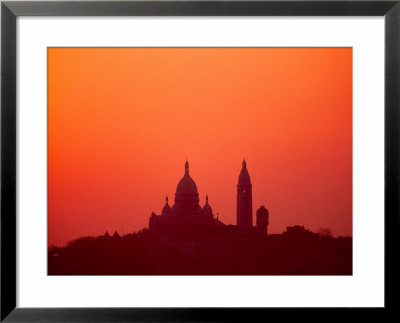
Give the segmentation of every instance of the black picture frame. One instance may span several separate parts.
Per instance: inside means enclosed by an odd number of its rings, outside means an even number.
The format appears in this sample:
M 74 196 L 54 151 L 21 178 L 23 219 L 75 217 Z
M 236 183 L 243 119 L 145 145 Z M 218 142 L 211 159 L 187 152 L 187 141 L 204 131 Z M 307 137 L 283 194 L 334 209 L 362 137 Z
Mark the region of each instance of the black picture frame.
M 33 1 L 2 1 L 1 6 L 1 296 L 1 321 L 12 322 L 77 322 L 96 321 L 107 322 L 148 321 L 244 321 L 269 319 L 271 314 L 276 314 L 281 317 L 288 314 L 321 320 L 327 317 L 340 319 L 354 310 L 359 315 L 382 319 L 382 315 L 392 315 L 400 304 L 398 296 L 399 289 L 400 213 L 399 191 L 400 169 L 400 152 L 399 147 L 400 131 L 400 0 L 390 1 L 334 1 L 330 0 L 300 1 L 275 1 L 262 0 L 258 1 L 68 1 L 64 2 L 52 1 L 41 2 Z M 324 314 L 316 313 L 314 309 L 269 309 L 187 308 L 62 308 L 57 309 L 43 308 L 16 308 L 16 271 L 16 137 L 16 19 L 20 16 L 384 16 L 385 22 L 385 307 L 381 309 L 323 309 Z

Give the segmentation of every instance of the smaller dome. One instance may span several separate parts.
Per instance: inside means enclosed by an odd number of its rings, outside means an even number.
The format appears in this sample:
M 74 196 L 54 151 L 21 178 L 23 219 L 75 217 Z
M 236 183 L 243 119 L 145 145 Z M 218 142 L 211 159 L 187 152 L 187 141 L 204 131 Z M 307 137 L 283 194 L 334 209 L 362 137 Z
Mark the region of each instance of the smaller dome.
M 209 205 L 208 200 L 208 196 L 206 196 L 206 203 L 203 208 L 202 210 L 202 214 L 204 215 L 208 215 L 212 216 L 213 215 L 211 206 Z
M 166 203 L 163 208 L 162 210 L 162 214 L 163 216 L 168 215 L 170 215 L 172 211 L 172 210 L 168 203 L 168 195 L 166 198 Z
M 259 209 L 256 212 L 257 217 L 258 215 L 263 216 L 268 216 L 269 214 L 269 212 L 267 208 L 266 209 L 264 205 L 261 205 Z

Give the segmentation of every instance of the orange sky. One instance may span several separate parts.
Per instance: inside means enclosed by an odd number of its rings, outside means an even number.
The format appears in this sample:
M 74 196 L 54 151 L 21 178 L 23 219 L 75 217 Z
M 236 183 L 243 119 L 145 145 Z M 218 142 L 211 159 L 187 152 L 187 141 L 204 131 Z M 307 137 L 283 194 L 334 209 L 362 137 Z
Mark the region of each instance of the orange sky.
M 104 234 L 106 230 L 125 234 L 148 226 L 148 218 L 153 210 L 159 215 L 167 193 L 172 204 L 177 183 L 184 174 L 184 163 L 187 157 L 190 164 L 190 174 L 197 184 L 202 206 L 207 193 L 215 215 L 219 211 L 219 219 L 228 224 L 236 224 L 236 186 L 242 161 L 245 156 L 253 187 L 253 213 L 263 203 L 270 211 L 269 232 L 283 232 L 288 225 L 300 224 L 314 231 L 327 227 L 336 235 L 352 235 L 352 48 L 49 48 L 48 56 L 48 245 L 61 245 L 80 236 Z

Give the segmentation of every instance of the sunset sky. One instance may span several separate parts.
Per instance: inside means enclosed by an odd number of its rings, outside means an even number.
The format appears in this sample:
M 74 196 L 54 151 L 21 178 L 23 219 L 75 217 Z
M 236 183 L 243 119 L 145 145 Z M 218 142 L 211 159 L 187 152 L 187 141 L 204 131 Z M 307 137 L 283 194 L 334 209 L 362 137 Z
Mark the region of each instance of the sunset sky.
M 190 164 L 190 173 L 197 185 L 202 207 L 207 193 L 215 215 L 226 224 L 236 224 L 236 185 L 244 156 L 253 186 L 253 223 L 255 223 L 255 209 L 264 204 L 270 211 L 269 233 L 280 233 L 288 226 L 298 224 L 314 231 L 329 227 L 335 235 L 352 235 L 352 48 L 48 48 L 48 244 L 60 246 L 80 236 L 93 236 L 116 231 L 124 235 L 148 226 L 148 218 L 153 210 L 159 215 L 168 195 L 172 206 L 177 183 L 184 174 L 184 164 L 187 158 Z

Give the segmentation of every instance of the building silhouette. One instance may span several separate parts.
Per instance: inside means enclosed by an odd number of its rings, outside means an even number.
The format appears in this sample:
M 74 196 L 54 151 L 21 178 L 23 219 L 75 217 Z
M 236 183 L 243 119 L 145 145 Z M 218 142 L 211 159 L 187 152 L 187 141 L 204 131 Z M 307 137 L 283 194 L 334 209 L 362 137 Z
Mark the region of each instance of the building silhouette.
M 210 232 L 215 232 L 215 227 L 228 227 L 217 218 L 215 218 L 207 195 L 205 204 L 202 208 L 199 203 L 199 195 L 196 183 L 190 175 L 188 161 L 185 162 L 184 175 L 178 183 L 175 194 L 174 205 L 171 207 L 168 202 L 168 197 L 166 197 L 166 202 L 159 216 L 154 211 L 149 219 L 149 230 L 152 234 L 159 235 L 175 236 L 180 235 L 191 236 L 201 233 L 203 236 Z M 263 232 L 267 235 L 268 217 L 268 213 L 266 220 L 264 214 L 260 215 L 261 223 L 260 221 L 259 228 L 253 227 L 252 212 L 252 186 L 245 159 L 243 160 L 242 167 L 238 180 L 237 191 L 237 228 L 236 233 L 243 232 L 249 233 L 249 230 L 255 230 Z M 225 230 L 232 230 L 231 225 Z M 219 228 L 219 232 L 224 229 Z
M 257 226 L 259 229 L 267 234 L 268 234 L 269 217 L 269 213 L 268 208 L 267 210 L 263 204 L 257 211 L 256 214 L 257 220 L 256 221 Z
M 189 162 L 185 163 L 184 174 L 177 186 L 172 207 L 167 196 L 160 215 L 153 212 L 149 219 L 149 228 L 120 236 L 116 230 L 112 236 L 107 232 L 103 235 L 96 237 L 80 237 L 62 248 L 54 247 L 48 251 L 48 275 L 55 275 L 352 275 L 352 237 L 333 238 L 319 235 L 298 225 L 289 227 L 281 234 L 268 234 L 269 212 L 265 205 L 258 208 L 256 214 L 256 226 L 252 226 L 252 187 L 245 160 L 243 162 L 237 187 L 237 225 L 225 224 L 215 217 L 207 195 L 202 208 L 199 203 L 199 195 L 196 184 L 189 172 Z
M 243 160 L 242 167 L 239 177 L 238 181 L 237 190 L 237 226 L 243 228 L 250 228 L 253 226 L 252 213 L 252 186 L 249 173 L 248 172 L 245 159 Z
M 156 234 L 173 235 L 182 235 L 205 230 L 213 226 L 224 225 L 222 222 L 215 218 L 207 196 L 205 205 L 202 208 L 199 203 L 199 195 L 195 181 L 192 178 L 189 173 L 189 164 L 186 160 L 184 175 L 178 183 L 175 195 L 174 204 L 171 208 L 168 203 L 168 197 L 166 197 L 166 203 L 162 210 L 161 215 L 158 215 L 153 212 L 149 220 L 149 231 Z

